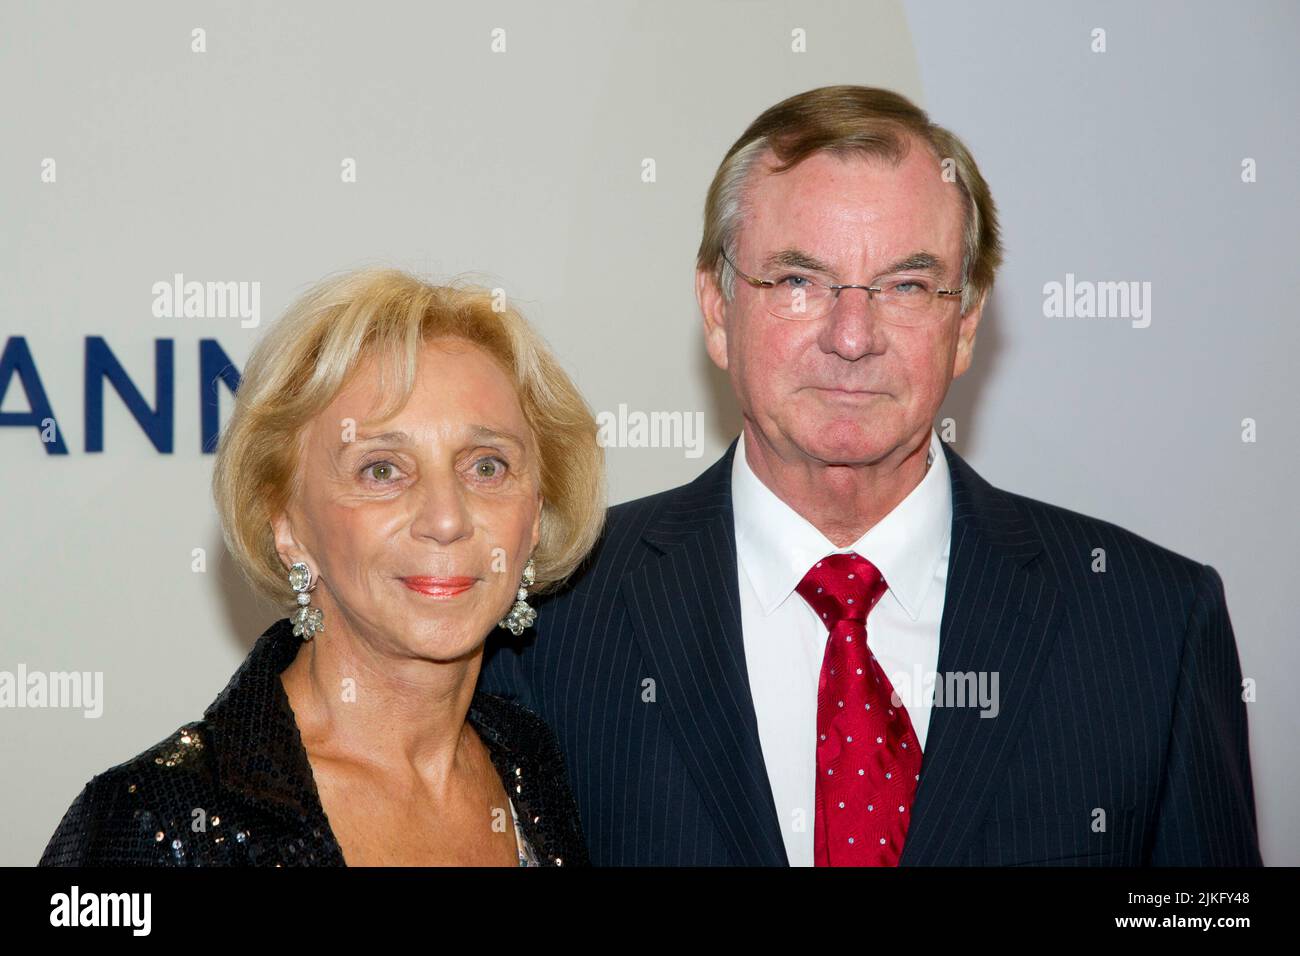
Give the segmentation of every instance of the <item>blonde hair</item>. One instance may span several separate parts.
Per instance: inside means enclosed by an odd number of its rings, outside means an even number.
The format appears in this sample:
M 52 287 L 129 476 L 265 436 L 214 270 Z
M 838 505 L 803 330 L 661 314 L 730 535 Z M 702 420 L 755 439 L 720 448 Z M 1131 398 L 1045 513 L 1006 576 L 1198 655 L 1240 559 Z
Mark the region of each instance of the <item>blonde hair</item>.
M 236 394 L 233 412 L 217 446 L 212 487 L 226 545 L 255 591 L 278 604 L 292 601 L 286 570 L 276 550 L 271 518 L 283 512 L 300 487 L 300 444 L 307 422 L 329 405 L 365 359 L 376 357 L 385 404 L 377 420 L 389 417 L 403 406 L 413 391 L 419 347 L 431 339 L 450 335 L 476 344 L 496 359 L 513 381 L 522 411 L 539 450 L 542 505 L 534 591 L 551 589 L 571 575 L 599 538 L 604 522 L 605 477 L 603 451 L 597 443 L 597 425 L 590 408 L 544 342 L 515 309 L 501 305 L 487 289 L 465 284 L 432 285 L 394 268 L 369 268 L 328 277 L 302 295 L 268 331 L 251 353 Z
M 707 193 L 702 240 L 697 255 L 697 268 L 715 274 L 727 302 L 734 297 L 735 272 L 721 257 L 725 248 L 730 256 L 745 213 L 746 192 L 751 172 L 769 149 L 779 162 L 771 173 L 785 172 L 813 154 L 824 151 L 845 155 L 855 154 L 886 159 L 897 165 L 906 155 L 912 138 L 926 144 L 939 160 L 951 160 L 956 183 L 963 196 L 965 208 L 962 269 L 962 314 L 969 312 L 990 289 L 1002 258 L 996 207 L 989 188 L 969 151 L 956 135 L 930 122 L 927 114 L 908 99 L 890 90 L 839 84 L 815 89 L 791 97 L 767 109 L 748 127 L 723 158 Z

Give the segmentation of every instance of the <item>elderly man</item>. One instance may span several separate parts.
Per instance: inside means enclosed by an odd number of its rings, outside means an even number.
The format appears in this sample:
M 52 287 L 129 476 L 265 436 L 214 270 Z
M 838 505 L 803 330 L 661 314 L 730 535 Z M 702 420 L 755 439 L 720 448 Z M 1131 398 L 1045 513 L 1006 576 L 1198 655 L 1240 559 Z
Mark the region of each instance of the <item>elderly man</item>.
M 534 639 L 499 648 L 483 670 L 486 689 L 516 697 L 556 729 L 595 864 L 872 865 L 1259 865 L 1241 667 L 1218 573 L 1107 522 L 992 487 L 941 440 L 932 425 L 953 378 L 969 369 L 983 307 L 1001 257 L 994 201 L 966 147 L 905 98 L 885 90 L 841 85 L 809 91 L 773 106 L 752 123 L 722 161 L 708 195 L 696 284 L 709 356 L 728 374 L 745 419 L 742 432 L 719 461 L 688 485 L 610 508 L 605 538 L 570 587 L 540 607 Z

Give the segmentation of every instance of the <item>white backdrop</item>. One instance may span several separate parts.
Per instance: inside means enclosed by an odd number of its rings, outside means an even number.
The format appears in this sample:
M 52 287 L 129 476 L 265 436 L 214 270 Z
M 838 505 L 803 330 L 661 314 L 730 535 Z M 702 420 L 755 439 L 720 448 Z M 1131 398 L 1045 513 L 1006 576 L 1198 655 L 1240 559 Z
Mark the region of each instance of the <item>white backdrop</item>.
M 466 273 L 507 291 L 551 343 L 598 413 L 678 412 L 704 427 L 695 447 L 607 449 L 613 503 L 688 481 L 715 459 L 740 429 L 726 381 L 704 356 L 691 281 L 705 190 L 724 151 L 761 109 L 800 90 L 841 81 L 891 87 L 915 99 L 968 142 L 992 186 L 1003 217 L 1007 261 L 979 334 L 974 369 L 955 383 L 941 415 L 955 424 L 955 447 L 994 484 L 1120 523 L 1223 574 L 1245 674 L 1259 683 L 1249 718 L 1265 862 L 1300 864 L 1300 831 L 1291 812 L 1297 787 L 1297 589 L 1292 577 L 1298 428 L 1288 366 L 1296 353 L 1298 100 L 1295 4 L 815 2 L 655 2 L 5 4 L 0 9 L 0 264 L 0 343 L 8 360 L 0 384 L 0 671 L 102 673 L 101 715 L 70 707 L 0 708 L 0 864 L 33 864 L 67 805 L 90 776 L 137 753 L 203 712 L 274 614 L 254 601 L 224 556 L 208 490 L 212 457 L 202 452 L 202 349 L 241 368 L 256 338 L 297 293 L 330 271 L 387 262 L 440 279 Z M 190 281 L 244 283 L 260 292 L 259 315 L 156 316 L 152 288 L 180 274 Z M 1049 316 L 1044 287 L 1065 282 L 1136 282 L 1150 311 L 1143 319 Z M 142 398 L 138 418 L 97 371 L 116 362 Z M 20 417 L 44 402 L 58 420 L 59 447 Z M 219 385 L 216 412 L 224 422 L 232 397 Z

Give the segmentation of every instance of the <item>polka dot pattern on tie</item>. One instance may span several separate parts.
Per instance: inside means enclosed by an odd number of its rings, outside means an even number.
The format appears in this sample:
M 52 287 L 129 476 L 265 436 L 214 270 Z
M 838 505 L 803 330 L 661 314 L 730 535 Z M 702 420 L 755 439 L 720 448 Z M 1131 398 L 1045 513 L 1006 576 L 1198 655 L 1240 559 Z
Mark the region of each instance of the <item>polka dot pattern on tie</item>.
M 923 757 L 909 717 L 868 645 L 867 618 L 889 588 L 876 566 L 856 553 L 835 553 L 817 562 L 795 589 L 829 630 L 818 690 L 816 804 L 814 827 L 814 854 L 816 866 L 897 866 L 904 844 Z M 874 814 L 877 803 L 898 808 L 898 813 Z

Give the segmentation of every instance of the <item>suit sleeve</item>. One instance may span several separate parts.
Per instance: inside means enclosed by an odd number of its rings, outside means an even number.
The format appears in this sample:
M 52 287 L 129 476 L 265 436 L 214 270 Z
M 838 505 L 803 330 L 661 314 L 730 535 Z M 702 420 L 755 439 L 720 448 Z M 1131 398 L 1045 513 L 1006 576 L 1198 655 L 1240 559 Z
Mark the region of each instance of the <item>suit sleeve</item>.
M 1211 566 L 1203 565 L 1182 649 L 1169 748 L 1148 863 L 1154 866 L 1261 866 L 1249 749 L 1247 707 L 1242 696 L 1242 674 L 1221 578 Z

